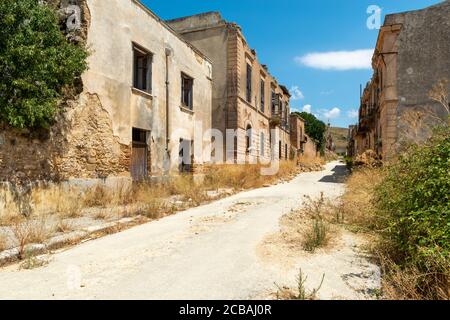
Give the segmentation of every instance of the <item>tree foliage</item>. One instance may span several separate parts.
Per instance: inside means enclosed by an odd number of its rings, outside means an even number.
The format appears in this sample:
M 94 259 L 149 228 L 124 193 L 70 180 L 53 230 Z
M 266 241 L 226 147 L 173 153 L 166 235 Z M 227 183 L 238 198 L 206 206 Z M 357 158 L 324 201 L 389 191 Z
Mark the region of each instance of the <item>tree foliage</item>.
M 319 120 L 312 114 L 305 112 L 294 112 L 294 114 L 300 117 L 305 120 L 305 130 L 307 135 L 314 139 L 318 141 L 319 144 L 318 147 L 321 151 L 322 150 L 325 144 L 325 140 L 326 124 L 323 122 Z
M 28 128 L 49 127 L 53 122 L 58 106 L 58 101 L 62 96 L 64 89 L 73 86 L 75 81 L 87 68 L 87 51 L 84 46 L 69 43 L 60 30 L 57 15 L 53 9 L 37 0 L 0 0 L 0 120 L 16 128 Z

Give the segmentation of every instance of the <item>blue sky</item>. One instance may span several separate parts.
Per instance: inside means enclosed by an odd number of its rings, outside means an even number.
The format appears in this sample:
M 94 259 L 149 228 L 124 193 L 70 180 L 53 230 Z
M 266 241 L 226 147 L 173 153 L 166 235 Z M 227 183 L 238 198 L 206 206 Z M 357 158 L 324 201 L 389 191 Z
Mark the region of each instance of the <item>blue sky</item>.
M 366 22 L 374 12 L 366 13 L 370 5 L 377 5 L 381 10 L 381 22 L 386 14 L 418 9 L 441 2 L 440 0 L 315 0 L 181 0 L 141 0 L 164 20 L 209 11 L 219 11 L 227 21 L 238 23 L 243 29 L 244 34 L 251 47 L 256 49 L 260 62 L 268 65 L 271 72 L 280 82 L 290 88 L 294 95 L 291 105 L 292 110 L 309 110 L 325 121 L 329 120 L 333 126 L 347 127 L 357 121 L 355 112 L 359 106 L 359 86 L 366 83 L 370 78 L 372 73 L 369 66 L 370 52 L 375 46 L 378 33 L 377 29 L 369 29 Z

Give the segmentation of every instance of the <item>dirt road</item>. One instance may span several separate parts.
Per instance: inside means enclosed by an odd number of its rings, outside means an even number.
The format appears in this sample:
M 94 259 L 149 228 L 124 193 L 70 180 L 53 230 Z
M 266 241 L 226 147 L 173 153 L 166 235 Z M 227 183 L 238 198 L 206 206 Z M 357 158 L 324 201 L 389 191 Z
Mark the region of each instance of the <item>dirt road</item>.
M 327 275 L 318 297 L 325 299 L 341 298 L 352 299 L 363 298 L 365 289 L 372 280 L 376 278 L 377 269 L 363 258 L 356 248 L 358 240 L 349 234 L 343 234 L 342 247 L 331 251 L 308 256 L 303 253 L 293 259 L 291 264 L 282 265 L 265 258 L 261 249 L 265 238 L 279 230 L 279 220 L 281 216 L 301 206 L 304 195 L 319 196 L 322 191 L 326 197 L 335 198 L 343 192 L 344 187 L 339 178 L 343 166 L 335 162 L 327 165 L 324 172 L 304 173 L 289 182 L 270 187 L 240 193 L 225 199 L 179 213 L 175 215 L 71 248 L 51 255 L 48 265 L 36 269 L 19 271 L 17 264 L 0 270 L 0 299 L 30 298 L 35 299 L 236 299 L 270 298 L 276 287 L 273 283 L 295 286 L 295 279 L 300 266 L 308 276 L 307 286 L 313 287 L 318 284 L 323 273 Z

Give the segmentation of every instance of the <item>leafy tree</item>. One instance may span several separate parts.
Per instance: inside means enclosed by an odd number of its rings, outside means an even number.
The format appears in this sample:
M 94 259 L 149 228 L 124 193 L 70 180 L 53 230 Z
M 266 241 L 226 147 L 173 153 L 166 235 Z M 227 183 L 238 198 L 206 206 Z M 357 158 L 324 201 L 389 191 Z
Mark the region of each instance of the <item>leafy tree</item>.
M 323 122 L 319 120 L 312 114 L 305 112 L 294 112 L 294 114 L 300 117 L 305 120 L 305 130 L 307 135 L 316 140 L 319 142 L 318 147 L 321 150 L 323 150 L 325 144 L 325 140 L 326 124 Z
M 61 32 L 56 13 L 53 9 L 37 0 L 0 0 L 0 120 L 16 128 L 48 128 L 52 123 L 58 107 L 58 100 L 62 97 L 64 89 L 73 87 L 75 81 L 87 68 L 87 51 L 84 46 L 69 43 Z

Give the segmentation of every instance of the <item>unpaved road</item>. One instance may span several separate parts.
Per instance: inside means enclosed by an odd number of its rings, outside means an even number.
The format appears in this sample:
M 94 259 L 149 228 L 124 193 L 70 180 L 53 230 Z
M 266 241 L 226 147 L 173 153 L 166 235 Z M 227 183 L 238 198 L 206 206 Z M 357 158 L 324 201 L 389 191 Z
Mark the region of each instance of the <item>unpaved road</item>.
M 307 255 L 303 253 L 291 260 L 291 264 L 282 265 L 264 257 L 264 239 L 279 231 L 279 217 L 302 205 L 304 195 L 316 197 L 322 192 L 328 197 L 335 198 L 343 192 L 344 186 L 338 181 L 335 168 L 339 169 L 339 162 L 328 163 L 325 171 L 301 174 L 290 182 L 237 194 L 228 198 L 195 208 L 109 236 L 85 243 L 51 255 L 48 265 L 31 270 L 18 270 L 17 264 L 0 270 L 0 299 L 234 299 L 248 299 L 273 298 L 270 294 L 277 291 L 274 284 L 295 286 L 295 280 L 300 266 L 308 276 L 307 286 L 317 286 L 323 273 L 327 275 L 318 297 L 324 299 L 351 299 L 364 298 L 363 291 L 376 273 L 376 267 L 368 263 L 359 253 L 355 246 L 358 242 L 352 235 L 345 233 L 342 238 L 343 247 L 331 251 Z

